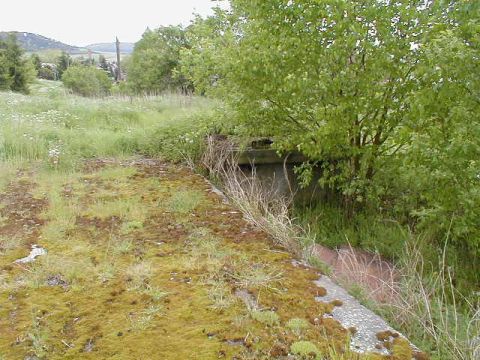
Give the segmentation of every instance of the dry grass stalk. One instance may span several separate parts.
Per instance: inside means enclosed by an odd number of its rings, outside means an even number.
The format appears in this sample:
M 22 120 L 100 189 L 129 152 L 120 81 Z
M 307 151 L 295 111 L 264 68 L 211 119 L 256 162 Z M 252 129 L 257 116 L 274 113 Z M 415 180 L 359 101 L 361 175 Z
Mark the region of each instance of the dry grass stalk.
M 334 263 L 329 264 L 333 267 L 333 277 L 348 288 L 356 287 L 363 290 L 363 296 L 390 318 L 395 325 L 407 330 L 407 332 L 420 334 L 433 340 L 438 350 L 439 359 L 466 360 L 480 359 L 480 312 L 478 305 L 470 303 L 467 299 L 463 299 L 461 306 L 459 300 L 461 295 L 454 288 L 452 271 L 446 264 L 445 255 L 440 261 L 440 267 L 441 271 L 433 275 L 431 271 L 427 271 L 421 251 L 415 247 L 407 248 L 404 263 L 394 266 L 382 260 L 378 254 L 369 254 L 349 247 L 337 251 L 337 258 Z
M 335 257 L 331 260 L 326 262 L 333 268 L 332 277 L 348 287 L 357 286 L 365 290 L 366 295 L 369 300 L 381 303 L 391 303 L 395 298 L 398 291 L 399 284 L 398 282 L 400 274 L 399 269 L 392 263 L 385 261 L 379 254 L 356 249 L 349 245 L 336 250 L 329 250 L 335 253 Z M 315 253 L 319 254 L 319 250 Z
M 471 360 L 478 359 L 480 354 L 480 312 L 477 304 L 473 304 L 464 298 L 460 302 L 461 296 L 453 285 L 453 276 L 451 268 L 446 264 L 445 251 L 440 261 L 440 271 L 435 274 L 425 271 L 426 267 L 421 252 L 415 247 L 407 248 L 406 261 L 401 267 L 403 271 L 400 285 L 396 293 L 397 301 L 392 304 L 395 309 L 391 313 L 397 323 L 407 327 L 416 326 L 421 328 L 430 338 L 434 340 L 439 350 L 450 359 L 461 360 Z
M 207 146 L 202 161 L 203 166 L 209 171 L 210 175 L 221 183 L 224 191 L 234 204 L 243 214 L 246 220 L 261 230 L 271 235 L 276 244 L 280 245 L 291 252 L 300 256 L 302 253 L 301 244 L 306 235 L 303 229 L 294 223 L 289 211 L 294 196 L 285 197 L 278 194 L 274 189 L 266 187 L 257 177 L 254 166 L 250 174 L 245 174 L 238 168 L 235 153 L 236 145 L 227 139 L 220 139 L 210 136 L 207 140 Z

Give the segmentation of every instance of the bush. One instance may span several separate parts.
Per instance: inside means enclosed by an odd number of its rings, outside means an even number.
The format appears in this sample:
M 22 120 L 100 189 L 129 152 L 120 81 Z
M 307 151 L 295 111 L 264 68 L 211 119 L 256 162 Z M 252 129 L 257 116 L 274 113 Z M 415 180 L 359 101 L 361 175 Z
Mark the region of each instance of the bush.
M 56 80 L 56 76 L 54 71 L 49 67 L 41 67 L 38 71 L 37 77 L 41 79 L 50 80 Z
M 72 92 L 86 97 L 103 96 L 110 94 L 112 83 L 105 71 L 93 67 L 75 66 L 69 68 L 63 73 L 62 80 L 66 88 L 70 89 Z
M 197 163 L 203 153 L 205 144 L 205 138 L 207 134 L 213 132 L 215 127 L 211 112 L 210 111 L 196 113 L 195 115 L 163 121 L 145 138 L 145 145 L 144 152 L 150 156 L 160 156 L 165 159 L 176 162 L 181 161 L 186 161 L 192 164 Z

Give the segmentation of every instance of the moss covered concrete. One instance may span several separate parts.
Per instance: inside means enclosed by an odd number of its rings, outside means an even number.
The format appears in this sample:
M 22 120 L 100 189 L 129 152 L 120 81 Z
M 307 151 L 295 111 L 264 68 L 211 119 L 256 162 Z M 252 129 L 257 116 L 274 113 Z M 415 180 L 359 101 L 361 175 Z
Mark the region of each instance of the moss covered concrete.
M 332 319 L 323 318 L 336 304 L 320 303 L 314 299 L 325 291 L 312 283 L 320 276 L 315 270 L 293 265 L 291 256 L 282 249 L 275 247 L 267 235 L 251 227 L 236 209 L 225 203 L 213 192 L 203 178 L 180 166 L 149 160 L 133 159 L 124 162 L 95 160 L 86 164 L 84 171 L 68 175 L 51 172 L 46 174 L 33 168 L 24 171 L 0 196 L 0 251 L 0 359 L 238 359 L 269 359 L 302 358 L 301 348 L 314 348 L 315 356 L 327 359 L 378 359 L 378 355 L 353 355 L 347 349 L 349 332 Z M 48 254 L 29 264 L 13 264 L 13 260 L 27 255 L 32 244 L 37 244 L 48 250 Z M 394 359 L 404 360 L 412 354 L 403 344 L 393 343 Z M 247 301 L 236 295 L 240 290 L 253 300 Z

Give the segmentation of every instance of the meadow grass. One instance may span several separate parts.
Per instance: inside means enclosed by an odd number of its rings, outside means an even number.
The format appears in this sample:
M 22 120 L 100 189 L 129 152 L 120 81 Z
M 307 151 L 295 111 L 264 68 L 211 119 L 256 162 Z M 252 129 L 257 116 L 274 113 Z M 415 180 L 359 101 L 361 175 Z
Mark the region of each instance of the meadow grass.
M 0 193 L 2 192 L 14 176 L 18 169 L 19 165 L 12 162 L 4 163 L 0 162 Z
M 42 160 L 51 168 L 62 169 L 72 169 L 80 164 L 82 159 L 98 157 L 124 157 L 135 154 L 161 155 L 178 161 L 189 146 L 193 152 L 199 146 L 194 140 L 200 138 L 205 125 L 200 119 L 207 119 L 213 106 L 211 101 L 203 98 L 168 95 L 153 97 L 137 97 L 83 98 L 67 94 L 57 82 L 39 81 L 29 96 L 8 92 L 0 93 L 0 158 L 3 163 L 23 161 Z M 0 187 L 2 183 L 3 174 L 0 178 Z

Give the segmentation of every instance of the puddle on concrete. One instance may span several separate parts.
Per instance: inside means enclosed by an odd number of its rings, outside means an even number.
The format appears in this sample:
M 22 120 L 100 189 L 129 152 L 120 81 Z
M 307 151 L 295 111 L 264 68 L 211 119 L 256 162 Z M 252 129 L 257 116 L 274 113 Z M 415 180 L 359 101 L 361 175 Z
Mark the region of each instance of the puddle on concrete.
M 30 253 L 28 256 L 17 260 L 13 263 L 19 263 L 23 264 L 33 262 L 38 256 L 42 256 L 47 254 L 47 250 L 37 245 L 32 245 Z

